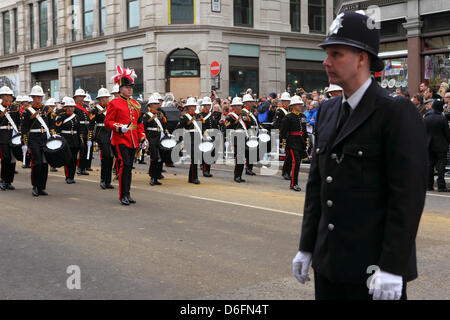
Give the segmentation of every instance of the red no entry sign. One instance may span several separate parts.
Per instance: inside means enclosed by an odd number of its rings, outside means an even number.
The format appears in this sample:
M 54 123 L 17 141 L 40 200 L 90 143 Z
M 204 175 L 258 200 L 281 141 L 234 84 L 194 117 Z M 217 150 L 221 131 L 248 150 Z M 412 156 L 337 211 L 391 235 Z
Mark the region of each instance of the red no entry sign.
M 219 62 L 215 61 L 213 61 L 210 66 L 210 69 L 211 73 L 213 76 L 217 76 L 220 72 L 220 66 Z

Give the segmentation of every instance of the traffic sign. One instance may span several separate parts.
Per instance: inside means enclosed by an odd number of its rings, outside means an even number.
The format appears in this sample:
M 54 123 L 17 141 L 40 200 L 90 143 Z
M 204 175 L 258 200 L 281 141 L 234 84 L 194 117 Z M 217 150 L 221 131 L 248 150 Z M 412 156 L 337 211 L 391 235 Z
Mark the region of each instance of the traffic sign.
M 220 72 L 220 66 L 219 62 L 215 61 L 213 61 L 210 66 L 210 69 L 211 73 L 213 76 L 217 76 Z

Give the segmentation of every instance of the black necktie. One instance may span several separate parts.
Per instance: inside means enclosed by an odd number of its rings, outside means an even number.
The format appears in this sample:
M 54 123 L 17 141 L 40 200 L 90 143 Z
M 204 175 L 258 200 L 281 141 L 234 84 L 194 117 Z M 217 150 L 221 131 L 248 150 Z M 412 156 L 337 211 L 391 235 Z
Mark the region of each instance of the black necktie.
M 344 102 L 341 106 L 341 110 L 340 117 L 336 131 L 337 134 L 340 134 L 339 133 L 347 120 L 348 120 L 349 117 L 351 112 L 351 108 L 348 102 Z

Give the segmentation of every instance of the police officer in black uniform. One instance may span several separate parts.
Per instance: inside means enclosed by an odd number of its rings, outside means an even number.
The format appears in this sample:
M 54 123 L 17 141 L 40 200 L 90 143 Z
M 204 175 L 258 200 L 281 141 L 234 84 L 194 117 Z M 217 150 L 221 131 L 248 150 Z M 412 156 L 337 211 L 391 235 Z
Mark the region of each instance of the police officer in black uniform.
M 213 114 L 212 106 L 212 102 L 210 97 L 204 97 L 202 101 L 202 105 L 203 109 L 201 113 L 202 121 L 203 121 L 202 126 L 203 136 L 207 138 L 207 139 L 211 139 L 211 143 L 216 137 L 208 135 L 212 128 L 218 130 L 218 123 L 216 119 Z M 205 160 L 205 154 L 202 153 L 202 169 L 204 177 L 210 177 L 214 176 L 210 173 L 211 167 L 211 163 L 207 163 Z M 210 154 L 211 158 L 215 158 L 215 149 L 213 149 Z
M 187 101 L 185 105 L 187 108 L 188 112 L 182 116 L 176 128 L 181 128 L 185 129 L 185 133 L 189 133 L 190 139 L 189 146 L 184 145 L 185 148 L 188 147 L 188 151 L 190 155 L 191 161 L 189 172 L 188 182 L 195 184 L 200 184 L 198 177 L 198 172 L 197 155 L 199 155 L 198 144 L 201 139 L 200 135 L 202 134 L 200 126 L 198 124 L 194 124 L 194 121 L 201 121 L 201 115 L 195 113 L 197 106 L 196 98 L 190 97 Z
M 20 120 L 20 116 L 18 108 L 14 103 L 14 95 L 12 90 L 8 86 L 3 86 L 0 90 L 0 97 L 1 101 L 0 110 L 0 147 L 1 171 L 0 190 L 15 190 L 14 186 L 12 185 L 14 178 L 16 162 L 14 157 L 12 155 L 9 143 L 12 137 L 18 133 L 18 128 Z
M 75 113 L 78 118 L 80 126 L 80 132 L 81 142 L 79 155 L 78 162 L 78 166 L 77 175 L 88 175 L 90 174 L 86 171 L 89 166 L 88 154 L 88 149 L 92 149 L 92 145 L 93 129 L 90 117 L 89 106 L 85 104 L 84 100 L 86 96 L 86 94 L 82 88 L 77 89 L 73 97 L 76 103 Z
M 307 156 L 306 151 L 306 139 L 307 135 L 306 126 L 306 116 L 300 112 L 303 104 L 304 104 L 299 96 L 294 96 L 291 100 L 290 106 L 292 107 L 292 112 L 289 113 L 284 117 L 282 122 L 280 136 L 282 149 L 289 151 L 292 164 L 292 168 L 290 189 L 297 191 L 302 191 L 298 184 L 298 177 L 301 160 L 302 159 Z
M 107 107 L 111 96 L 106 88 L 99 88 L 97 96 L 99 103 L 94 105 L 90 113 L 91 122 L 90 127 L 95 129 L 94 139 L 97 143 L 100 149 L 101 169 L 100 186 L 103 190 L 108 189 L 114 189 L 114 186 L 111 185 L 113 161 L 114 157 L 111 145 L 111 139 L 112 131 L 105 127 L 104 121 L 107 111 Z
M 306 192 L 299 251 L 293 261 L 293 274 L 302 283 L 309 280 L 308 271 L 311 261 L 314 274 L 316 299 L 375 299 L 406 299 L 406 284 L 417 277 L 415 240 L 425 200 L 427 179 L 426 133 L 424 124 L 411 101 L 381 88 L 375 80 L 371 78 L 371 72 L 383 71 L 384 63 L 378 56 L 380 34 L 377 24 L 368 16 L 355 12 L 343 12 L 335 18 L 324 42 L 320 44 L 326 51 L 327 57 L 323 62 L 330 82 L 343 87 L 343 95 L 324 101 L 319 108 L 315 127 L 316 135 Z
M 32 104 L 23 111 L 22 133 L 24 149 L 25 153 L 29 148 L 31 151 L 31 168 L 32 192 L 33 196 L 37 197 L 41 195 L 45 196 L 49 194 L 45 191 L 48 175 L 48 163 L 43 161 L 45 160 L 43 149 L 47 140 L 50 136 L 49 127 L 49 117 L 46 109 L 42 104 L 43 97 L 45 96 L 41 87 L 37 85 L 32 88 L 30 96 L 33 100 Z
M 144 126 L 146 136 L 149 143 L 149 147 L 150 163 L 149 167 L 150 185 L 154 186 L 163 184 L 157 180 L 163 178 L 162 173 L 163 161 L 160 148 L 160 144 L 162 136 L 166 131 L 166 126 L 167 120 L 160 109 L 161 104 L 155 95 L 152 95 L 147 103 L 148 111 L 142 115 L 142 119 Z
M 79 130 L 80 128 L 78 117 L 74 114 L 74 110 L 76 105 L 74 100 L 69 97 L 64 97 L 64 108 L 65 112 L 59 114 L 55 120 L 55 129 L 57 134 L 63 137 L 66 141 L 71 151 L 72 158 L 68 161 L 64 167 L 65 168 L 66 184 L 74 184 L 75 182 L 74 178 L 76 170 L 77 160 L 77 156 L 79 151 L 81 139 Z

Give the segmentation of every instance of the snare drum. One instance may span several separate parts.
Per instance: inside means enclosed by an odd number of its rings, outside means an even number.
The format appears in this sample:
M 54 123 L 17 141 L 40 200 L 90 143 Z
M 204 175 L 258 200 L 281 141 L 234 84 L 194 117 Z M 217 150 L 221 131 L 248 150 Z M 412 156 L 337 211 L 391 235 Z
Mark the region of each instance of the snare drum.
M 270 141 L 271 139 L 270 134 L 269 136 L 268 130 L 265 129 L 261 129 L 259 134 L 258 137 L 258 138 L 261 142 L 266 143 Z
M 48 164 L 52 167 L 58 168 L 64 166 L 71 161 L 72 156 L 70 148 L 64 138 L 60 137 L 52 137 L 48 139 L 44 147 L 44 153 L 47 160 Z
M 170 152 L 177 144 L 178 143 L 176 139 L 172 137 L 171 137 L 166 136 L 162 138 L 160 142 L 160 146 L 163 151 L 167 151 Z
M 204 153 L 210 152 L 214 150 L 214 143 L 211 141 L 207 140 L 203 140 L 203 142 L 199 144 L 199 146 L 198 147 L 201 152 Z
M 22 136 L 21 134 L 18 134 L 11 138 L 11 139 L 9 143 L 11 150 L 12 153 L 16 159 L 22 161 L 23 159 L 23 155 L 21 142 Z
M 256 136 L 250 136 L 246 142 L 246 146 L 249 148 L 254 149 L 252 148 L 257 148 L 259 144 L 258 139 Z

